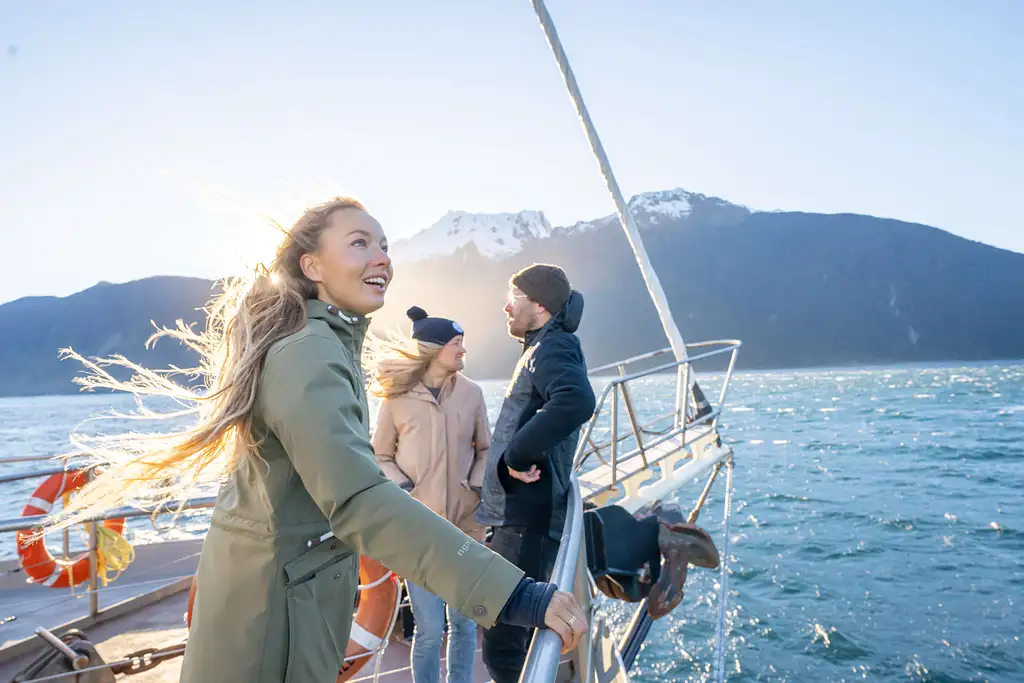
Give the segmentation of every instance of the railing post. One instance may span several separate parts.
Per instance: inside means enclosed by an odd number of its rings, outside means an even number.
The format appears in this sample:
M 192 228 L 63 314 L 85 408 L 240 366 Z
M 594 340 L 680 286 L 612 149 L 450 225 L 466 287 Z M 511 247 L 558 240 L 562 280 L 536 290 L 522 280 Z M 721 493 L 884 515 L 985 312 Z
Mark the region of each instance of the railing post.
M 89 593 L 89 613 L 91 618 L 95 619 L 99 613 L 98 590 L 98 525 L 97 521 L 93 520 L 87 523 L 89 543 L 89 555 L 90 575 L 88 587 Z M 95 477 L 95 470 L 91 468 L 88 472 L 88 478 L 91 482 Z
M 677 367 L 675 406 L 675 412 L 674 429 L 679 429 L 685 422 L 685 418 L 682 414 L 685 403 L 685 389 L 688 385 L 684 377 L 684 367 L 688 367 L 688 363 L 684 363 Z
M 730 356 L 730 361 L 728 367 L 719 396 L 718 407 L 720 412 L 724 405 L 725 397 L 735 366 L 738 351 L 738 347 L 732 349 Z M 717 429 L 718 422 L 718 418 L 716 417 L 712 426 Z
M 688 402 L 684 396 L 683 401 L 677 405 L 677 419 L 681 419 L 681 423 L 678 427 L 681 431 L 681 443 L 685 443 L 686 429 L 689 422 L 686 416 Z M 690 363 L 688 361 L 679 367 L 683 377 L 681 386 L 685 392 L 690 386 L 689 378 L 690 372 Z
M 628 388 L 628 382 L 623 381 L 621 388 L 624 404 L 633 434 L 636 441 L 638 450 L 645 467 L 648 466 L 642 434 Z M 625 377 L 625 368 L 620 365 L 620 376 Z
M 618 481 L 617 474 L 618 429 L 618 398 L 619 386 L 617 383 L 613 385 L 611 412 L 610 418 L 611 420 L 611 456 L 612 478 L 612 486 L 615 487 Z

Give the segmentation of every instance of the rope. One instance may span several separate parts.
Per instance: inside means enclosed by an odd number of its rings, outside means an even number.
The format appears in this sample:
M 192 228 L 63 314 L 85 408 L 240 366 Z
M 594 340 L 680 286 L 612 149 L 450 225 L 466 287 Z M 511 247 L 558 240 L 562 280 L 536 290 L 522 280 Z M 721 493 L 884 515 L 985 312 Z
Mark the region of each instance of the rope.
M 102 525 L 97 525 L 98 538 L 97 569 L 99 579 L 105 587 L 118 578 L 121 574 L 135 558 L 134 548 L 122 534 L 115 532 Z M 108 576 L 111 572 L 116 572 L 112 577 Z
M 369 584 L 363 585 L 359 585 L 358 588 L 359 591 L 365 591 L 373 588 L 381 584 L 390 579 L 393 574 L 393 572 L 389 570 L 382 576 Z
M 723 517 L 723 525 L 724 537 L 720 576 L 719 618 L 716 628 L 715 663 L 716 683 L 723 683 L 725 679 L 725 635 L 727 615 L 727 606 L 728 590 L 727 586 L 729 558 L 730 551 L 729 547 L 730 539 L 729 523 L 732 509 L 733 475 L 733 458 L 731 454 L 726 462 L 726 486 Z
M 102 523 L 97 523 L 97 577 L 105 587 L 118 578 L 123 571 L 134 561 L 135 553 L 133 546 L 122 534 L 115 532 L 108 528 Z M 75 594 L 73 572 L 74 560 L 68 560 L 56 559 L 57 564 L 68 568 L 71 586 L 70 591 Z M 66 506 L 74 492 L 65 492 L 61 496 L 62 503 Z M 115 572 L 113 576 L 109 576 L 110 572 Z
M 722 462 L 720 461 L 715 464 L 714 469 L 709 477 L 701 494 L 694 507 L 689 514 L 687 520 L 687 524 L 695 524 L 704 505 L 713 484 L 722 466 Z

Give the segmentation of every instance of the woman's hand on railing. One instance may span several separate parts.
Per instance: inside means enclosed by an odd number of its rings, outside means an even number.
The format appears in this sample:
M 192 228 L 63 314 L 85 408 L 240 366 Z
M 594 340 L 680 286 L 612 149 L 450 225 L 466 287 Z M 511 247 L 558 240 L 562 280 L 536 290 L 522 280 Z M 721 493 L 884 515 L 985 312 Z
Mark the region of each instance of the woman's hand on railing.
M 574 595 L 568 592 L 556 591 L 550 601 L 544 616 L 545 626 L 558 634 L 562 642 L 562 655 L 566 654 L 577 647 L 583 634 L 588 630 L 587 620 Z

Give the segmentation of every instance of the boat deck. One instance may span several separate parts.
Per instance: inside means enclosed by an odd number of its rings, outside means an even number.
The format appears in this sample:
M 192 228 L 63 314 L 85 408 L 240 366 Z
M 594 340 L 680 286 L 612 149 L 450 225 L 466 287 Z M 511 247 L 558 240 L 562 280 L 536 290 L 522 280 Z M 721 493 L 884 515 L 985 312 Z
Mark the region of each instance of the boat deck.
M 74 589 L 55 589 L 28 583 L 16 559 L 0 563 L 0 681 L 6 682 L 40 652 L 44 642 L 33 633 L 36 627 L 43 626 L 59 634 L 71 628 L 82 629 L 96 644 L 105 661 L 115 661 L 131 651 L 147 647 L 160 647 L 182 641 L 186 633 L 184 618 L 188 590 L 197 567 L 201 540 L 185 540 L 138 546 L 134 562 L 109 586 L 100 588 L 97 595 L 99 611 L 97 618 L 90 618 L 90 601 L 86 583 Z M 172 667 L 168 662 L 150 673 L 132 676 L 136 682 L 178 679 L 150 677 Z

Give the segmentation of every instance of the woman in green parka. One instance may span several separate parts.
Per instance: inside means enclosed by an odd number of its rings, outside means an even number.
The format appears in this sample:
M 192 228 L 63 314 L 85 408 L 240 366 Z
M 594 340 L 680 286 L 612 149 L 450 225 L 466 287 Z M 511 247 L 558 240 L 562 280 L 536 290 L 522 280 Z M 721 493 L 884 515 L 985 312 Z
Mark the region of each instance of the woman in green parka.
M 347 646 L 358 580 L 358 555 L 364 553 L 437 596 L 486 629 L 498 621 L 557 630 L 567 651 L 574 648 L 588 625 L 573 595 L 535 581 L 419 503 L 385 476 L 376 463 L 369 436 L 369 416 L 360 359 L 369 314 L 381 308 L 393 272 L 382 228 L 357 201 L 340 197 L 307 211 L 285 235 L 269 268 L 260 268 L 250 280 L 229 282 L 209 308 L 205 333 L 197 334 L 183 326 L 158 333 L 186 343 L 201 353 L 205 390 L 197 393 L 170 382 L 166 373 L 150 371 L 119 358 L 97 363 L 70 352 L 92 371 L 81 384 L 129 391 L 138 396 L 166 396 L 194 404 L 195 423 L 183 431 L 91 439 L 76 437 L 77 445 L 104 466 L 103 473 L 75 497 L 53 526 L 58 528 L 124 503 L 168 503 L 186 498 L 196 485 L 214 476 L 222 482 L 199 564 L 197 596 L 180 682 L 185 683 L 329 683 L 335 680 Z M 130 367 L 134 377 L 122 383 L 106 371 L 108 363 Z

